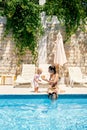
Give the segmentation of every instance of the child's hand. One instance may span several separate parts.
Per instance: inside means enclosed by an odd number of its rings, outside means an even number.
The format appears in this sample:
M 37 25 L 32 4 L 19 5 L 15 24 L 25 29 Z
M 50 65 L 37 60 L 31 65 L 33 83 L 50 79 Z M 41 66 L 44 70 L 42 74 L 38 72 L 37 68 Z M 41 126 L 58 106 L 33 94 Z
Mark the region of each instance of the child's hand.
M 46 75 L 43 75 L 41 76 L 42 80 L 43 80 L 47 82 L 49 82 L 49 80 L 44 76 Z

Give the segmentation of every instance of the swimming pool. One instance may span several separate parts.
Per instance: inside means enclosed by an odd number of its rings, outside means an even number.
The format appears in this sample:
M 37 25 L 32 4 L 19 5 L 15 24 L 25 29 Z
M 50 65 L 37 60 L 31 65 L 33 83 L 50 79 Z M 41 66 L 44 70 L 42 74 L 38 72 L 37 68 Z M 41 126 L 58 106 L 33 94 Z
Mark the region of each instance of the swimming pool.
M 53 101 L 49 99 L 48 99 L 47 95 L 0 95 L 0 130 L 87 130 L 87 95 L 85 94 L 83 95 L 59 95 L 58 100 Z

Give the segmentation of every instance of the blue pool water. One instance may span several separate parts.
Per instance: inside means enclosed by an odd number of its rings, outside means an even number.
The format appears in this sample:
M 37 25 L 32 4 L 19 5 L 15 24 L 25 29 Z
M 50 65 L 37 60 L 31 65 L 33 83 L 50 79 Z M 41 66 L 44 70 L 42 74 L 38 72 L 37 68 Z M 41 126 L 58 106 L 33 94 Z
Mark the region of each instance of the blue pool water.
M 48 99 L 47 95 L 6 95 L 0 95 L 0 130 L 87 130 L 87 95 L 59 95 L 58 99 L 54 101 Z

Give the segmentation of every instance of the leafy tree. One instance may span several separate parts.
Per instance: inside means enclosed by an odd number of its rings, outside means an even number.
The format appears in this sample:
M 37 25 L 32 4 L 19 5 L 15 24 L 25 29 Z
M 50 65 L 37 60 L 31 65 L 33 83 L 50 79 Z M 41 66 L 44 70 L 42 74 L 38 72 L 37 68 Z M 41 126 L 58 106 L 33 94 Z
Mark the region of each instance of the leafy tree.
M 4 14 L 7 18 L 6 31 L 7 33 L 11 31 L 13 32 L 13 36 L 16 42 L 16 45 L 18 48 L 21 55 L 27 46 L 31 50 L 33 55 L 34 55 L 35 49 L 37 47 L 38 39 L 43 31 L 41 23 L 40 13 L 43 11 L 46 11 L 46 15 L 50 15 L 51 16 L 56 15 L 61 24 L 63 24 L 66 28 L 66 32 L 67 36 L 69 36 L 77 30 L 79 26 L 82 29 L 84 29 L 84 25 L 86 25 L 87 21 L 87 0 L 46 0 L 46 4 L 45 2 L 44 6 L 40 6 L 38 2 L 40 0 L 2 0 L 2 5 L 4 12 Z M 1 0 L 0 0 L 0 2 L 1 4 Z M 35 54 L 36 56 L 36 53 Z
M 59 21 L 64 24 L 66 28 L 66 32 L 68 36 L 69 36 L 77 30 L 79 26 L 82 29 L 84 29 L 84 25 L 86 25 L 87 15 L 87 1 L 85 0 L 46 0 L 46 5 L 45 3 L 44 10 L 45 10 L 47 15 L 51 15 L 51 16 L 55 15 L 57 16 Z
M 35 0 L 9 0 L 5 1 L 4 11 L 4 15 L 7 17 L 6 32 L 7 34 L 10 30 L 11 31 L 13 32 L 13 36 L 16 42 L 16 46 L 18 47 L 20 52 L 22 53 L 22 51 L 23 51 L 25 47 L 29 47 L 29 48 L 32 52 L 33 55 L 34 53 L 35 47 L 37 46 L 37 42 L 40 35 L 42 31 L 42 28 L 40 14 L 40 8 L 38 3 L 37 0 L 33 1 Z

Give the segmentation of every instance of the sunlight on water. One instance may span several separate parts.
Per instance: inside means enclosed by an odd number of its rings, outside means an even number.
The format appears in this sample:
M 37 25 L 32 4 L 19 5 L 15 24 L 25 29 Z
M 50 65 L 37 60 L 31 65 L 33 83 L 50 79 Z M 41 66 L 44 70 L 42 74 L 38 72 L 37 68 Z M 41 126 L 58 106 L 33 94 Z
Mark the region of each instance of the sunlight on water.
M 55 101 L 52 101 L 48 99 L 25 99 L 21 98 L 23 99 L 0 99 L 0 130 L 87 130 L 87 99 L 59 99 Z

